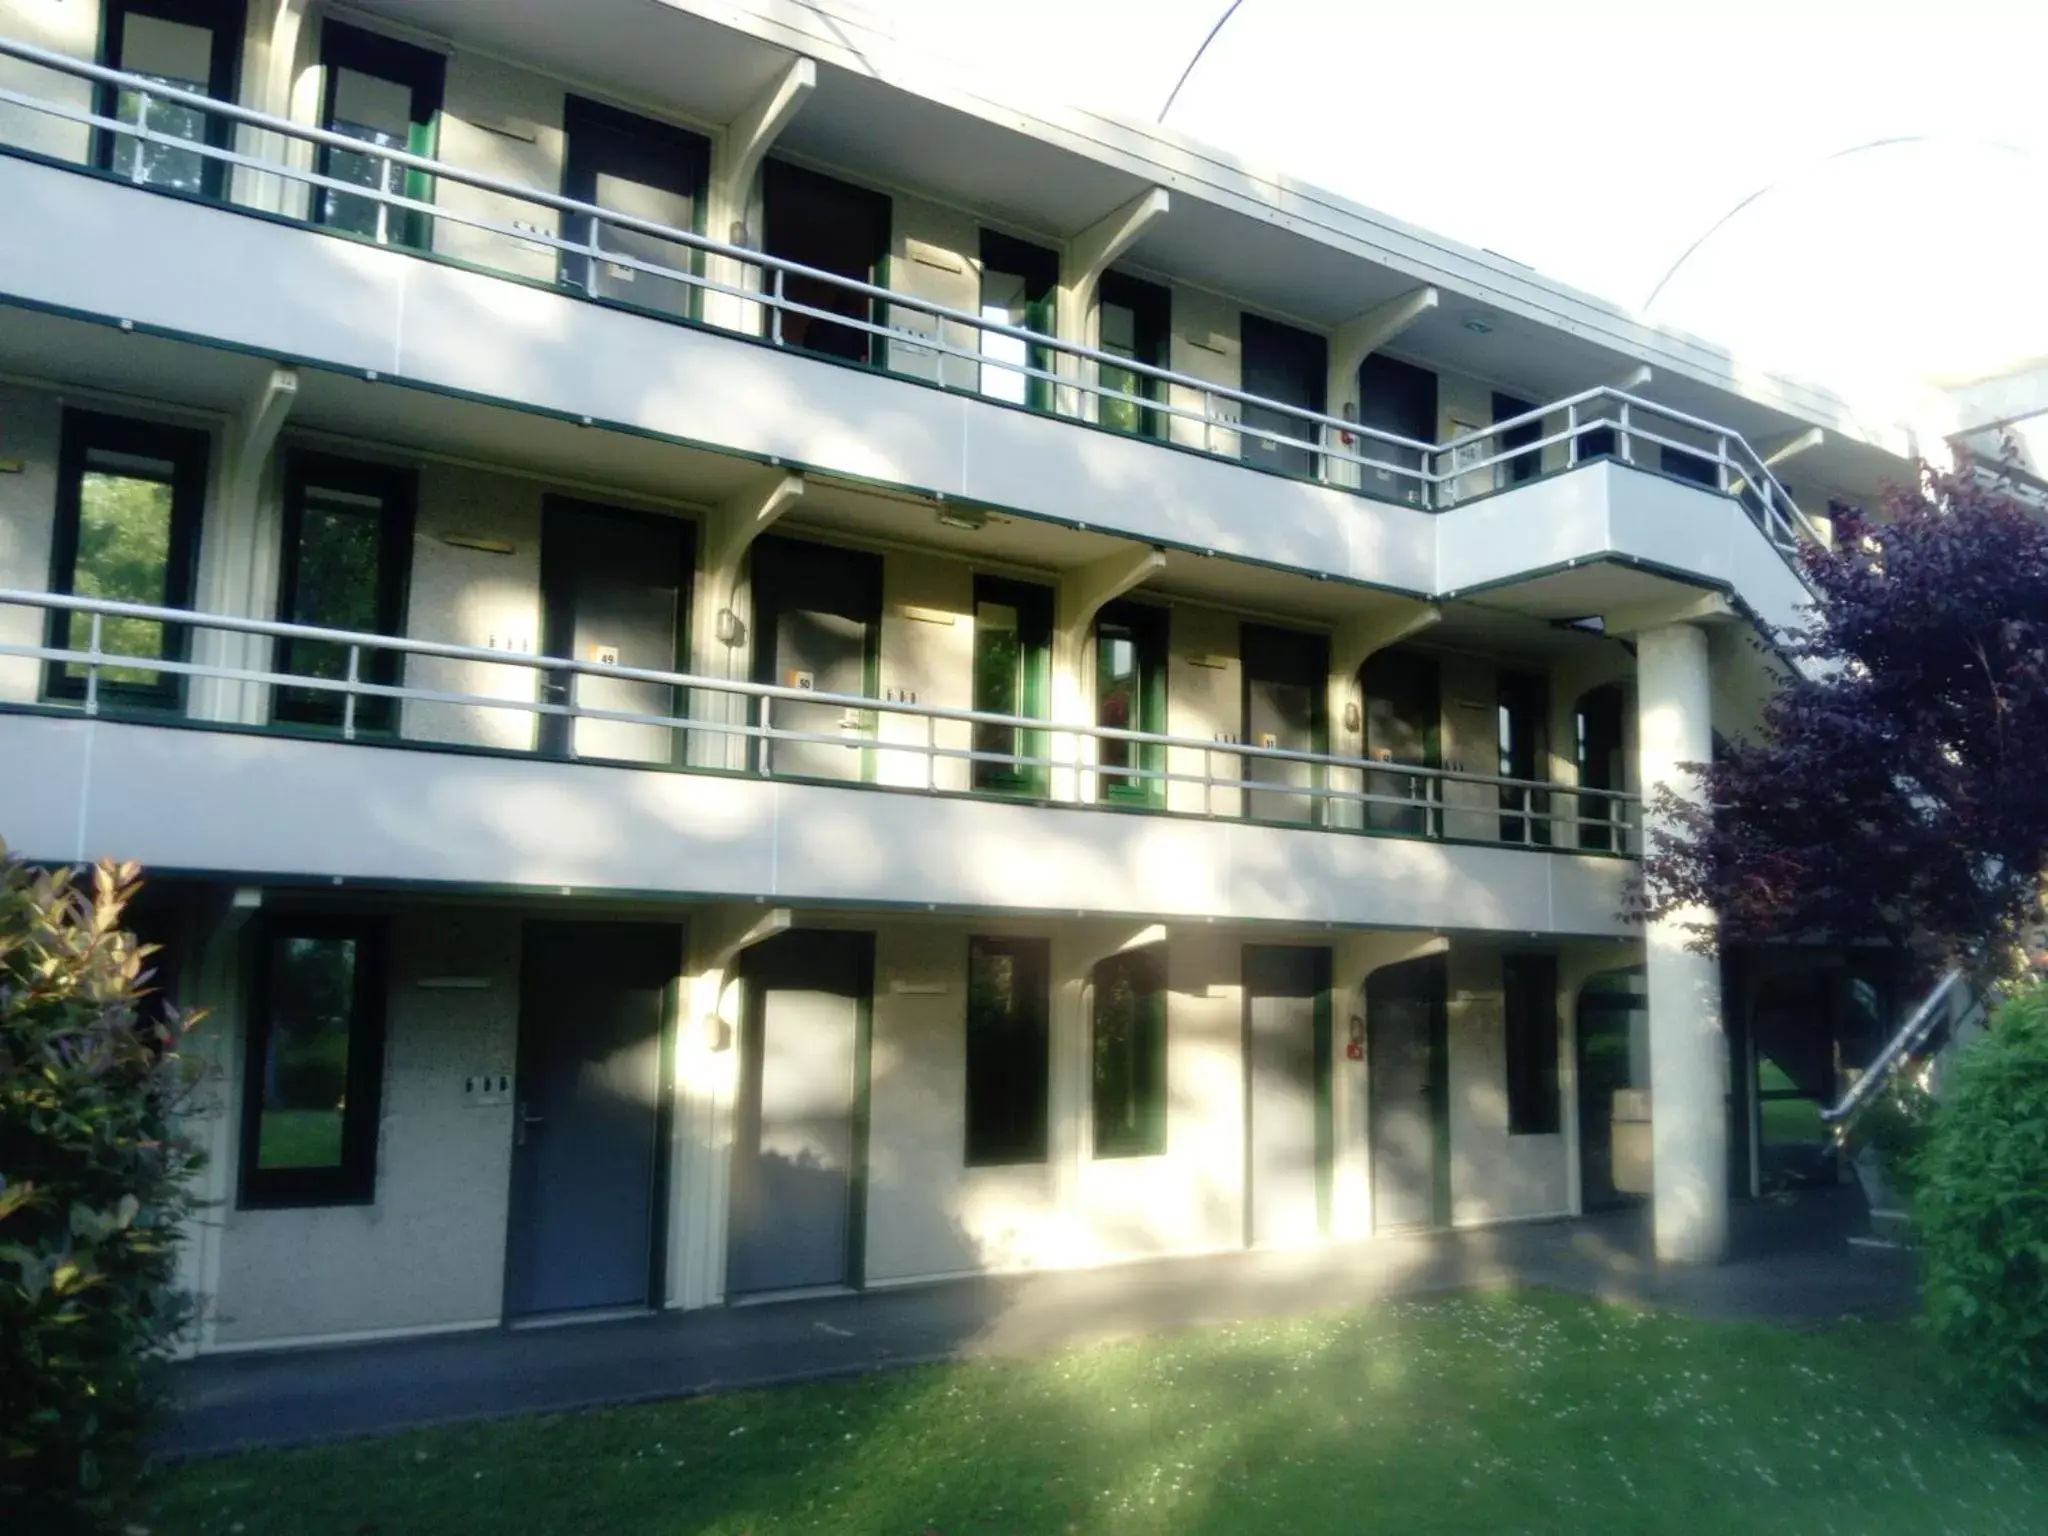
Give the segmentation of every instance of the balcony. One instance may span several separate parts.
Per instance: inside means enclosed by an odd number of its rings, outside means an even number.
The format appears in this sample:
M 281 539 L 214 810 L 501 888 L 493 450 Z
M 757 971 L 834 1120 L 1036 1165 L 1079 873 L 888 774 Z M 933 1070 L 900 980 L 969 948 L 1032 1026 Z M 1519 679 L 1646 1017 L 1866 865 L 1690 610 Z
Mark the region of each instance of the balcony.
M 44 92 L 0 91 L 0 99 L 72 134 L 149 150 L 112 158 L 149 197 L 68 159 L 15 149 L 0 167 L 0 190 L 25 225 L 50 233 L 0 251 L 0 288 L 20 303 L 556 415 L 1064 523 L 1078 521 L 1169 547 L 1241 557 L 1424 595 L 1498 581 L 1512 570 L 1467 569 L 1465 526 L 1505 527 L 1553 566 L 1614 557 L 1729 587 L 1763 554 L 1780 567 L 1744 597 L 1771 623 L 1789 622 L 1799 594 L 1791 557 L 1816 531 L 1740 433 L 1617 389 L 1590 389 L 1439 442 L 1409 438 L 552 193 L 198 96 L 3 39 L 0 52 L 35 65 L 56 84 Z M 1570 540 L 1531 525 L 1532 492 L 1596 463 L 1632 468 L 1671 487 L 1658 523 L 1609 512 Z M 133 121 L 69 103 L 60 85 L 114 89 L 139 104 Z M 292 215 L 341 198 L 365 214 L 343 230 Z M 336 151 L 371 170 L 345 182 L 308 167 Z M 176 108 L 186 133 L 152 128 L 152 101 Z M 168 185 L 150 169 L 172 158 L 190 165 Z M 682 258 L 648 258 L 650 240 Z
M 716 895 L 821 901 L 1615 935 L 1641 814 L 1637 797 L 1622 792 L 466 647 L 44 593 L 0 591 L 0 609 L 46 612 L 46 644 L 0 644 L 14 703 L 0 705 L 0 755 L 26 766 L 11 797 L 9 835 L 27 856 L 55 861 L 118 853 L 166 869 L 329 883 L 415 881 L 643 896 Z M 975 792 L 978 765 L 1042 793 Z M 559 742 L 552 752 L 488 741 Z

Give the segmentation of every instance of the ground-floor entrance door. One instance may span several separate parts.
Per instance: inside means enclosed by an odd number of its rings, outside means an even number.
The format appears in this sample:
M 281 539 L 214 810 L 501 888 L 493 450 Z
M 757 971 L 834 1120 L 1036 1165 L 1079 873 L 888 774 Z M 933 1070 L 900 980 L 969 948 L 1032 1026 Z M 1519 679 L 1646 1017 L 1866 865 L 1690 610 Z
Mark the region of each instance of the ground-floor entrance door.
M 658 1297 L 665 1111 L 663 1038 L 682 957 L 682 930 L 677 925 L 530 921 L 524 931 L 507 1262 L 508 1317 L 652 1305 Z
M 728 1295 L 846 1286 L 857 1281 L 861 1270 L 861 1189 L 865 1159 L 866 1058 L 873 971 L 873 934 L 847 931 L 793 930 L 749 949 L 742 965 L 745 998 L 740 1085 L 734 1137 L 728 1231 Z
M 1381 968 L 1369 977 L 1366 985 L 1370 1137 L 1374 1226 L 1379 1231 L 1440 1225 L 1448 1218 L 1447 1119 L 1446 966 L 1443 956 L 1431 956 Z
M 1246 946 L 1242 954 L 1247 1092 L 1246 1242 L 1253 1246 L 1284 1246 L 1314 1242 L 1328 1231 L 1333 1134 L 1330 1088 L 1330 951 L 1320 947 Z

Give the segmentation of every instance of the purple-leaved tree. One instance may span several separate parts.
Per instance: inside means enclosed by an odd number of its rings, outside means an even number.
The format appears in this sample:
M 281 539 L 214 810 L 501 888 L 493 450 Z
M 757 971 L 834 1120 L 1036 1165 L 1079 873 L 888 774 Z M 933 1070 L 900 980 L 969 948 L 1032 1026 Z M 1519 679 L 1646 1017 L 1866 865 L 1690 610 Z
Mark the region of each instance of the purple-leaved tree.
M 1645 860 L 1644 897 L 1652 913 L 1703 902 L 1719 914 L 1718 943 L 1886 941 L 1928 967 L 1952 961 L 2002 963 L 2040 919 L 2043 864 L 2048 860 L 2048 527 L 1966 465 L 1888 494 L 1886 521 L 1844 517 L 1833 550 L 1808 549 L 1803 566 L 1818 599 L 1811 622 L 1780 644 L 1800 665 L 1768 704 L 1758 736 L 1733 742 L 1703 773 L 1704 805 L 1663 799 L 1676 833 Z

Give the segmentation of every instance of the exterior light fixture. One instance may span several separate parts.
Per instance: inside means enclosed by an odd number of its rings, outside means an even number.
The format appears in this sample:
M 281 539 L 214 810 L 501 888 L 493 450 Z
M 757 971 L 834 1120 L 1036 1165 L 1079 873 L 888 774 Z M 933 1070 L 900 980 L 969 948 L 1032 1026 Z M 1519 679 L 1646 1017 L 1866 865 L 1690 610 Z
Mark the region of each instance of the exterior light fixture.
M 984 528 L 988 519 L 987 512 L 979 508 L 943 504 L 937 509 L 936 518 L 940 525 L 965 531 L 978 532 Z
M 1495 327 L 1490 317 L 1480 312 L 1470 312 L 1465 315 L 1462 322 L 1465 330 L 1477 335 L 1486 335 L 1491 333 Z

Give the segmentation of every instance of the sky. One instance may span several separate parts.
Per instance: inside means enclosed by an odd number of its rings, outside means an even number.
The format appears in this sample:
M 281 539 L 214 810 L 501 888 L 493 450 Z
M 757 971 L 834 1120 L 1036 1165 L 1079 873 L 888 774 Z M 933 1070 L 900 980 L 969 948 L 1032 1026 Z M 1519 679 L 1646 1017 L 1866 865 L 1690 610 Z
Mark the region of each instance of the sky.
M 1498 252 L 1639 313 L 1732 347 L 1740 358 L 1876 398 L 1923 378 L 1972 378 L 2048 349 L 2048 0 L 1701 0 L 1380 3 L 1376 0 L 1243 0 L 1174 102 L 1168 125 L 1442 234 Z M 861 0 L 900 37 L 968 64 L 995 95 L 1097 107 L 1151 121 L 1227 0 Z M 1667 277 L 1688 247 L 1745 199 L 1761 192 Z

